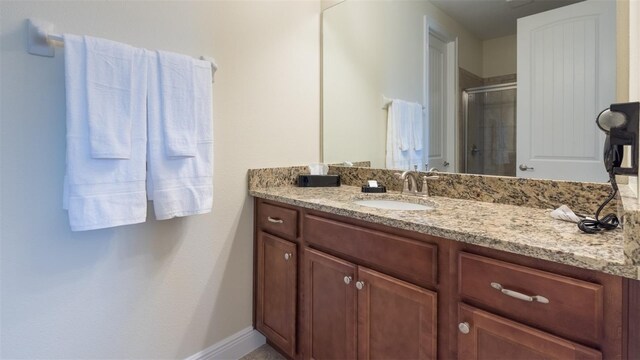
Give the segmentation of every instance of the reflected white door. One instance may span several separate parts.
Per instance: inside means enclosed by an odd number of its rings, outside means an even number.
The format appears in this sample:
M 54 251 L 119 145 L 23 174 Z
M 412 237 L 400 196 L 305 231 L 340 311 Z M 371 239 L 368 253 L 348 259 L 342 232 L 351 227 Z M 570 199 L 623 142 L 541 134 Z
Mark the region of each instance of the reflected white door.
M 518 94 L 517 99 L 517 175 L 521 177 L 603 182 L 608 180 L 602 161 L 604 134 L 596 127 L 595 120 L 598 113 L 615 101 L 616 81 L 616 48 L 615 1 L 589 0 L 527 17 L 518 20 L 517 51 Z
M 449 171 L 453 169 L 451 165 L 453 154 L 449 152 L 449 147 L 453 141 L 453 138 L 449 139 L 448 131 L 453 131 L 450 124 L 447 123 L 447 66 L 448 62 L 447 55 L 447 44 L 438 37 L 430 33 L 429 40 L 428 86 L 429 102 L 428 101 L 429 121 L 429 148 L 428 167 L 437 169 L 440 171 Z

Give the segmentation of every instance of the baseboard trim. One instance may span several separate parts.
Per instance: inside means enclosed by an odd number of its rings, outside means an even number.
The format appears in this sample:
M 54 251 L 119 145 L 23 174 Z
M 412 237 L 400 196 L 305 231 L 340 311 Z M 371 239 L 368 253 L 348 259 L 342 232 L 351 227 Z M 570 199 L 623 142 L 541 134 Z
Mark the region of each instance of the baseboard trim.
M 184 360 L 236 360 L 251 352 L 266 343 L 266 340 L 264 336 L 250 326 L 193 355 Z

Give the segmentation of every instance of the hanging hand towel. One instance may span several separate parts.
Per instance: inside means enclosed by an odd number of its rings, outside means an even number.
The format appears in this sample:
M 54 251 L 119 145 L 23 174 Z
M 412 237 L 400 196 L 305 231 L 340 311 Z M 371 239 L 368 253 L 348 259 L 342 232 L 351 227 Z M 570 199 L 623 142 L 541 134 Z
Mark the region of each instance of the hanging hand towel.
M 417 103 L 410 103 L 411 133 L 412 146 L 411 146 L 414 150 L 419 151 L 423 149 L 424 125 L 424 113 L 422 105 Z
M 130 153 L 128 159 L 104 159 L 92 157 L 88 104 L 86 47 L 83 37 L 65 34 L 65 76 L 67 119 L 67 164 L 64 188 L 64 206 L 68 211 L 72 231 L 88 230 L 144 222 L 146 217 L 145 174 L 146 146 L 146 106 L 144 101 L 131 101 L 130 106 L 131 121 L 130 132 Z M 131 91 L 136 99 L 144 99 L 146 92 L 146 63 L 143 49 L 134 49 L 131 72 Z
M 148 149 L 149 153 L 147 191 L 149 199 L 153 200 L 156 219 L 161 220 L 190 215 L 207 213 L 211 211 L 213 199 L 213 142 L 211 64 L 206 61 L 193 60 L 194 78 L 194 86 L 190 92 L 194 98 L 196 144 L 194 157 L 170 157 L 166 151 L 166 142 L 172 140 L 165 138 L 166 130 L 163 126 L 162 103 L 163 99 L 160 81 L 159 60 L 157 56 L 149 57 L 148 100 L 148 118 L 149 134 Z
M 143 121 L 144 119 L 132 119 L 132 112 L 133 102 L 145 101 L 146 94 L 132 91 L 135 82 L 139 82 L 140 69 L 133 69 L 134 54 L 140 51 L 128 45 L 104 39 L 84 36 L 84 40 L 86 52 L 86 90 L 91 154 L 93 158 L 129 159 L 131 154 L 131 135 L 132 121 Z
M 405 110 L 404 102 L 400 100 L 392 100 L 391 104 L 389 105 L 387 119 L 386 155 L 386 167 L 390 169 L 409 169 L 409 128 L 409 124 L 407 114 Z M 407 136 L 402 137 L 403 134 Z
M 196 156 L 197 150 L 195 102 L 193 91 L 194 87 L 194 60 L 184 55 L 161 51 L 157 51 L 158 62 L 162 123 L 163 127 L 164 145 L 167 156 L 172 157 L 191 157 Z M 211 77 L 206 81 L 211 82 Z

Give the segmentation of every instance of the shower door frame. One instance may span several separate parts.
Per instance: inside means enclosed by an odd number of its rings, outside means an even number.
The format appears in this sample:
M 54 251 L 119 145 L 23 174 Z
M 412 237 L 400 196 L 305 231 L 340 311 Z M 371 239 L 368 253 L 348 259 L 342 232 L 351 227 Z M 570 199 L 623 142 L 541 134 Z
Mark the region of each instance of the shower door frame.
M 464 168 L 463 173 L 468 173 L 468 157 L 469 159 L 468 150 L 468 108 L 469 94 L 483 93 L 515 89 L 517 92 L 517 82 L 511 82 L 500 84 L 483 86 L 470 88 L 462 90 L 462 101 L 463 121 L 464 141 L 463 156 Z M 517 123 L 517 116 L 516 118 L 516 125 Z

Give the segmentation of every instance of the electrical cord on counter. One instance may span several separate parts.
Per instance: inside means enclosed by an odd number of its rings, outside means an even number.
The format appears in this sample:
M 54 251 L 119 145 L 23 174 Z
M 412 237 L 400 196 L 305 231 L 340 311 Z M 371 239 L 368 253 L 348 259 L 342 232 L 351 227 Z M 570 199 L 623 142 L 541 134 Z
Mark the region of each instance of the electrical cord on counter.
M 583 219 L 578 224 L 578 228 L 584 232 L 590 234 L 598 233 L 604 231 L 615 230 L 620 224 L 618 217 L 613 213 L 608 214 L 601 219 L 599 217 L 600 213 L 604 208 L 616 195 L 618 191 L 618 187 L 615 179 L 615 175 L 610 175 L 610 180 L 612 187 L 612 192 L 606 200 L 600 205 L 595 214 L 595 219 Z

